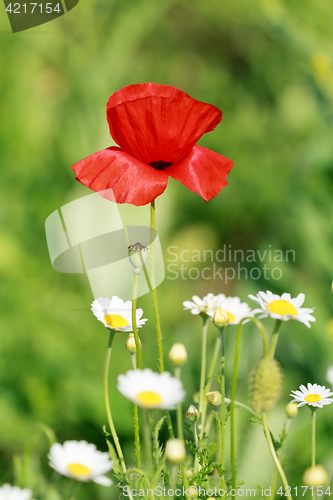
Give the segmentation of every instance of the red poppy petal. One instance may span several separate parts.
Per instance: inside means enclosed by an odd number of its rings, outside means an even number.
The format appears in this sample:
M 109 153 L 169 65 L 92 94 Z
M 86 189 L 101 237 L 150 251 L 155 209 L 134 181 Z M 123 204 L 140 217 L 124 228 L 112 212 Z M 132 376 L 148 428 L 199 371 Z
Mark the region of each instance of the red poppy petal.
M 227 180 L 227 176 L 233 166 L 233 162 L 227 158 L 206 148 L 199 146 L 194 146 L 188 155 L 179 163 L 164 170 L 164 172 L 180 182 L 189 189 L 195 192 L 208 201 L 214 197 L 228 184 Z
M 128 203 L 139 206 L 147 204 L 163 193 L 167 185 L 168 179 L 168 175 L 163 171 L 158 171 L 134 157 L 116 147 L 111 147 L 91 155 L 75 164 L 71 167 L 77 175 L 77 179 L 87 187 L 98 193 L 109 189 L 113 190 L 109 193 L 99 193 L 104 197 L 118 203 Z
M 107 105 L 107 117 L 112 137 L 123 150 L 149 164 L 155 162 L 178 163 L 192 148 L 203 134 L 214 129 L 221 120 L 222 114 L 220 110 L 212 105 L 195 100 L 185 93 L 174 87 L 149 83 L 128 86 L 120 90 L 111 96 Z

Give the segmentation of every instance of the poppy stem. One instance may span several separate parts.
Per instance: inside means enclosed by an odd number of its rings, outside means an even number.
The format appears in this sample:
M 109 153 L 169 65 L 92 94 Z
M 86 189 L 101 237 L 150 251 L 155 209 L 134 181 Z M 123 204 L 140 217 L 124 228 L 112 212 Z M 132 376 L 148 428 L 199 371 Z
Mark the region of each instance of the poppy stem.
M 104 396 L 105 402 L 108 421 L 111 432 L 114 442 L 119 458 L 122 469 L 125 474 L 127 471 L 122 451 L 117 434 L 115 429 L 111 412 L 109 399 L 108 388 L 108 383 L 109 369 L 113 342 L 116 331 L 110 330 L 106 355 L 104 369 Z
M 163 352 L 162 337 L 162 333 L 159 314 L 158 306 L 156 289 L 155 284 L 155 259 L 154 252 L 155 228 L 155 199 L 151 203 L 151 220 L 150 243 L 150 254 L 151 274 L 151 278 L 152 296 L 156 329 L 157 335 L 158 354 L 159 364 L 159 370 L 161 374 L 164 370 Z

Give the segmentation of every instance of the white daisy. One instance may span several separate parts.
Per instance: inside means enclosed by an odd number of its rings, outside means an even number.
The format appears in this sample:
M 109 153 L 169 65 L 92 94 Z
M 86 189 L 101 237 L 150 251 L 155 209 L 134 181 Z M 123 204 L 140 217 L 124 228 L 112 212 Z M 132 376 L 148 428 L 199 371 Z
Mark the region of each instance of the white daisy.
M 154 408 L 171 409 L 176 408 L 177 404 L 183 401 L 185 394 L 181 381 L 176 378 L 172 377 L 170 373 L 164 371 L 162 374 L 156 373 L 149 369 L 143 370 L 130 370 L 124 375 L 118 376 L 118 390 L 127 398 L 143 408 L 154 409 Z
M 254 315 L 254 313 L 246 302 L 241 302 L 240 297 L 227 297 L 223 296 L 218 304 L 221 309 L 225 311 L 229 318 L 229 325 L 235 325 L 239 324 L 241 320 L 247 317 L 250 317 Z
M 4 485 L 0 487 L 0 500 L 31 500 L 32 492 L 31 490 L 26 488 L 22 489 L 16 486 L 13 486 L 9 484 L 4 484 Z
M 224 294 L 215 295 L 211 293 L 201 299 L 196 295 L 192 297 L 192 301 L 184 301 L 183 304 L 185 310 L 190 310 L 192 314 L 197 315 L 201 314 L 202 315 L 206 315 L 212 317 L 216 309 L 219 305 L 220 301 L 226 298 Z
M 333 366 L 330 366 L 327 370 L 326 375 L 326 380 L 331 384 L 329 385 L 333 386 Z
M 91 310 L 98 320 L 102 322 L 107 328 L 117 332 L 130 332 L 133 330 L 132 323 L 132 301 L 124 301 L 116 296 L 113 296 L 111 299 L 107 297 L 99 297 L 98 299 L 94 300 L 91 306 Z M 140 319 L 143 314 L 143 309 L 136 309 L 136 323 L 138 328 L 139 328 L 146 323 L 147 319 Z
M 97 450 L 96 446 L 85 441 L 73 441 L 65 441 L 62 445 L 58 443 L 53 444 L 48 455 L 50 461 L 49 465 L 59 473 L 75 480 L 84 482 L 91 481 L 104 486 L 110 486 L 112 483 L 111 479 L 103 475 L 112 469 L 113 464 L 109 456 L 108 452 L 101 452 Z
M 253 313 L 262 313 L 258 318 L 271 317 L 283 321 L 296 320 L 303 323 L 310 328 L 310 323 L 316 320 L 311 314 L 315 310 L 311 308 L 302 308 L 305 299 L 305 295 L 301 293 L 295 298 L 291 298 L 290 293 L 284 293 L 280 296 L 269 291 L 265 292 L 259 291 L 257 296 L 249 295 L 249 297 L 259 305 L 261 309 L 255 309 Z
M 306 405 L 321 408 L 325 405 L 330 405 L 333 401 L 333 400 L 328 398 L 333 395 L 333 392 L 323 386 L 308 383 L 307 389 L 304 385 L 300 385 L 300 391 L 292 391 L 290 396 L 295 398 L 290 403 L 298 403 L 297 406 L 300 407 Z

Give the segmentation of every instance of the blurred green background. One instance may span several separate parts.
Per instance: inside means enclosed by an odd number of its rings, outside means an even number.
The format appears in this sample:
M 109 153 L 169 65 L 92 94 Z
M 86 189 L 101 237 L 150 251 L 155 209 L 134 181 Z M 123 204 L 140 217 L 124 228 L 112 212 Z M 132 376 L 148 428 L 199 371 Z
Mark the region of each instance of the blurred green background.
M 83 0 L 70 13 L 48 24 L 13 35 L 3 6 L 0 21 L 0 158 L 1 178 L 0 217 L 0 483 L 14 481 L 12 459 L 31 447 L 36 455 L 32 466 L 35 474 L 20 474 L 19 484 L 33 486 L 41 466 L 49 482 L 53 473 L 46 467 L 47 441 L 37 427 L 41 422 L 51 427 L 60 442 L 69 439 L 85 439 L 106 450 L 102 427 L 106 422 L 102 389 L 102 372 L 108 333 L 89 311 L 93 297 L 86 276 L 55 273 L 50 264 L 43 225 L 49 214 L 70 201 L 91 192 L 76 181 L 70 166 L 81 158 L 111 145 L 104 109 L 110 95 L 124 85 L 149 81 L 177 86 L 197 99 L 214 104 L 224 112 L 221 125 L 200 140 L 200 144 L 234 160 L 235 165 L 228 178 L 229 185 L 209 204 L 171 178 L 165 194 L 157 200 L 157 225 L 166 260 L 170 244 L 182 249 L 219 250 L 225 243 L 235 249 L 294 249 L 296 261 L 274 264 L 282 269 L 282 279 L 233 279 L 226 284 L 219 279 L 170 279 L 170 272 L 158 290 L 166 354 L 175 340 L 185 343 L 190 359 L 183 371 L 188 405 L 199 384 L 200 320 L 183 310 L 182 302 L 195 294 L 223 293 L 247 299 L 247 294 L 263 290 L 306 294 L 305 307 L 315 307 L 316 323 L 309 329 L 295 322 L 284 323 L 276 355 L 285 372 L 283 391 L 278 407 L 269 415 L 269 424 L 276 435 L 280 432 L 290 391 L 310 381 L 325 385 L 326 368 L 333 363 L 332 282 L 333 215 L 332 198 L 333 172 L 332 110 L 333 90 L 333 11 L 329 0 L 198 1 Z M 249 487 L 270 484 L 273 468 L 261 428 L 250 424 L 247 413 L 238 412 L 239 477 Z M 134 463 L 131 404 L 115 390 L 116 376 L 132 366 L 124 346 L 125 336 L 117 335 L 112 363 L 110 397 L 117 429 L 129 463 Z M 285 452 L 290 458 L 285 470 L 292 486 L 300 485 L 303 472 L 310 462 L 310 412 L 304 407 L 291 425 Z M 238 399 L 248 402 L 248 372 L 262 353 L 258 334 L 247 324 L 242 347 Z M 333 473 L 333 406 L 318 411 L 317 460 Z M 157 367 L 152 308 L 149 296 L 139 300 L 149 321 L 141 332 L 144 366 Z M 80 489 L 80 498 L 116 498 L 116 490 L 88 484 Z M 235 332 L 230 326 L 227 341 L 227 383 L 229 391 Z M 203 268 L 213 263 L 184 263 L 185 267 Z M 216 332 L 210 328 L 209 349 L 213 346 Z M 249 270 L 264 263 L 244 263 Z

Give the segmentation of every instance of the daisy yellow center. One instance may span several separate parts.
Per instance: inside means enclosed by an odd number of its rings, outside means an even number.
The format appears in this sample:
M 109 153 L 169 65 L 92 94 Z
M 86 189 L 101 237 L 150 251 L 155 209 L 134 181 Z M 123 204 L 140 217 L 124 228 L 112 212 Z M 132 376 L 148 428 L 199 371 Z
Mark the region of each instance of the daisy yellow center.
M 104 317 L 104 321 L 105 321 L 107 325 L 113 328 L 119 328 L 123 327 L 128 326 L 128 323 L 126 319 L 119 315 L 115 314 L 109 314 Z
M 281 299 L 270 302 L 271 303 L 267 304 L 267 308 L 268 308 L 270 312 L 278 314 L 282 316 L 286 315 L 286 314 L 295 316 L 297 315 L 297 311 L 295 307 L 289 302 L 285 300 Z
M 162 401 L 162 399 L 159 394 L 156 393 L 152 391 L 143 391 L 137 395 L 137 399 L 140 404 L 145 407 L 149 408 L 153 408 L 159 405 Z
M 236 318 L 235 317 L 234 315 L 227 311 L 225 311 L 228 316 L 230 323 L 234 322 Z
M 314 403 L 320 401 L 322 399 L 320 395 L 316 394 L 310 394 L 305 397 L 305 401 L 308 403 Z
M 68 464 L 67 467 L 68 471 L 74 476 L 79 477 L 85 477 L 91 474 L 91 470 L 87 467 L 79 463 L 70 463 L 72 464 Z

